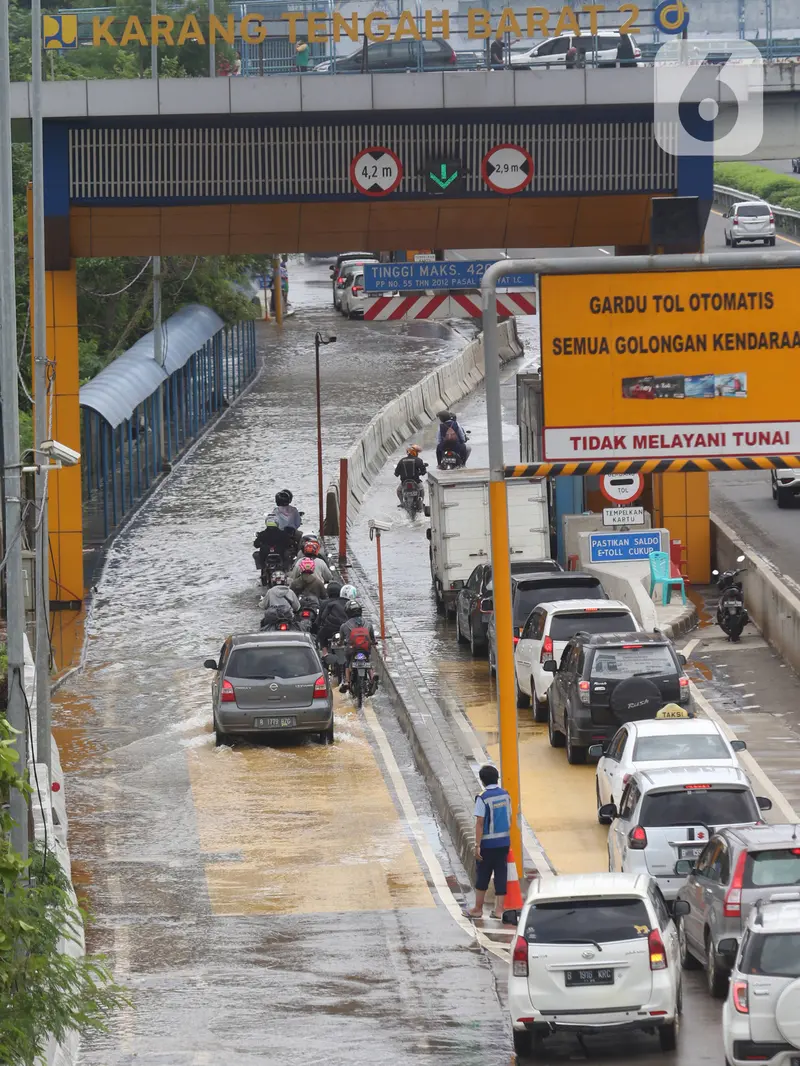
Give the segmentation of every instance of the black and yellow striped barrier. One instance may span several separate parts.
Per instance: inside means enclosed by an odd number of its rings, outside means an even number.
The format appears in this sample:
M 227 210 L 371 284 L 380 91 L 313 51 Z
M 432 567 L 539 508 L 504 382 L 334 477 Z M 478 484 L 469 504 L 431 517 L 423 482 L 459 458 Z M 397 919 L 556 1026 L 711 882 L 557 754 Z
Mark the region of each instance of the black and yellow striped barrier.
M 800 455 L 706 458 L 577 461 L 569 462 L 544 462 L 504 466 L 504 478 L 531 478 L 549 476 L 589 476 L 611 474 L 638 473 L 646 474 L 676 472 L 722 471 L 763 469 L 800 468 Z

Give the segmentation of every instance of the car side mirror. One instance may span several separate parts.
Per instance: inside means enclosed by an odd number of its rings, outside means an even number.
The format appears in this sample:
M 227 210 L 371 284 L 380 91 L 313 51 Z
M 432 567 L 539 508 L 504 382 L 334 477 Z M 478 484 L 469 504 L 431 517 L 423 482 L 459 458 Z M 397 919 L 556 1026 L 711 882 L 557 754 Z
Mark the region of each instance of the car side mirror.
M 719 941 L 717 949 L 719 954 L 732 962 L 734 961 L 738 950 L 738 942 L 735 938 L 729 937 Z
M 687 877 L 691 875 L 695 868 L 695 861 L 688 859 L 678 859 L 675 864 L 674 871 L 676 876 Z
M 204 668 L 216 670 L 218 669 L 218 666 L 216 660 L 209 658 L 204 661 Z
M 429 527 L 426 531 L 426 537 L 428 541 L 432 541 L 432 535 L 431 530 Z
M 601 818 L 611 820 L 618 818 L 618 812 L 616 804 L 612 803 L 608 803 L 600 806 L 598 813 Z
M 480 607 L 481 612 L 488 613 L 493 611 L 493 600 L 490 596 L 481 600 Z
M 731 747 L 734 752 L 738 752 L 743 751 L 747 749 L 747 745 L 745 741 L 741 740 L 732 740 L 730 743 Z
M 588 749 L 587 753 L 590 758 L 597 759 L 602 758 L 605 753 L 605 744 L 593 744 Z
M 759 796 L 761 797 L 756 797 L 758 806 L 760 810 L 765 811 L 770 811 L 773 806 L 772 800 L 767 797 Z
M 542 670 L 548 673 L 555 674 L 557 671 L 557 664 L 554 659 L 550 659 L 545 661 L 542 665 Z
M 691 909 L 689 902 L 685 900 L 674 900 L 670 907 L 671 913 L 673 917 L 685 917 L 690 913 Z
M 686 656 L 682 653 L 678 653 L 678 659 L 681 665 L 684 666 L 687 664 L 687 660 Z
M 502 918 L 502 924 L 517 927 L 519 920 L 521 911 L 517 909 L 511 909 L 507 910 L 504 910 Z

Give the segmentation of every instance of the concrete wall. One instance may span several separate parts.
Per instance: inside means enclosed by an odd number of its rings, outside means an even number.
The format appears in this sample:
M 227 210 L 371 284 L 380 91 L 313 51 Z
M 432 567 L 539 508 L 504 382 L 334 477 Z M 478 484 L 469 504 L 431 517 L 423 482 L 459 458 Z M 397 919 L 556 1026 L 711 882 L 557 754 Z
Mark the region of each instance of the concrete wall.
M 796 672 L 800 672 L 800 598 L 788 587 L 766 559 L 744 544 L 730 527 L 718 517 L 712 514 L 712 551 L 716 566 L 720 571 L 745 566 L 748 570 L 742 575 L 747 610 L 764 637 Z M 746 563 L 737 563 L 736 558 L 742 554 L 746 557 Z
M 389 455 L 424 426 L 436 419 L 438 412 L 453 406 L 480 384 L 484 376 L 483 342 L 481 336 L 468 344 L 460 354 L 428 375 L 379 411 L 347 455 L 348 469 L 348 526 L 356 516 L 373 479 L 384 465 Z M 517 336 L 515 320 L 511 319 L 500 326 L 500 358 L 503 363 L 519 357 L 524 350 Z M 328 487 L 325 533 L 334 536 L 338 531 L 338 516 L 336 512 L 339 491 L 338 475 Z

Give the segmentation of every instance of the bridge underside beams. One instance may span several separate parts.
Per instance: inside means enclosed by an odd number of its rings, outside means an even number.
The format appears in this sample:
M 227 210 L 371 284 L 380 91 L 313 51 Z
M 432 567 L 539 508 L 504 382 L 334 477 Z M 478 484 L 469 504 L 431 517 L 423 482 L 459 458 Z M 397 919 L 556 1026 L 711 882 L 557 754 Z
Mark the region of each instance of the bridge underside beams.
M 108 256 L 254 254 L 264 252 L 306 252 L 347 247 L 383 250 L 400 247 L 559 247 L 609 245 L 640 245 L 649 243 L 650 196 L 645 194 L 610 195 L 513 199 L 404 201 L 400 200 L 348 203 L 215 204 L 198 206 L 70 207 L 69 255 L 74 258 Z

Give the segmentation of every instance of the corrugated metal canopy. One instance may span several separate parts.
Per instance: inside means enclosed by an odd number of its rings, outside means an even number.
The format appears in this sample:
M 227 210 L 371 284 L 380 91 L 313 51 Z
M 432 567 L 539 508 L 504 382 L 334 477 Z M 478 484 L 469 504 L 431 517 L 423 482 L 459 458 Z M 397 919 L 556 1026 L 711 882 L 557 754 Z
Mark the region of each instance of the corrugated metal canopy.
M 148 333 L 80 388 L 79 399 L 80 405 L 95 410 L 114 428 L 131 417 L 136 407 L 156 391 L 163 381 L 186 364 L 190 357 L 224 327 L 223 321 L 214 311 L 203 305 L 191 304 L 184 307 L 165 322 L 162 328 L 164 359 L 164 368 L 156 363 L 154 355 L 154 333 Z

